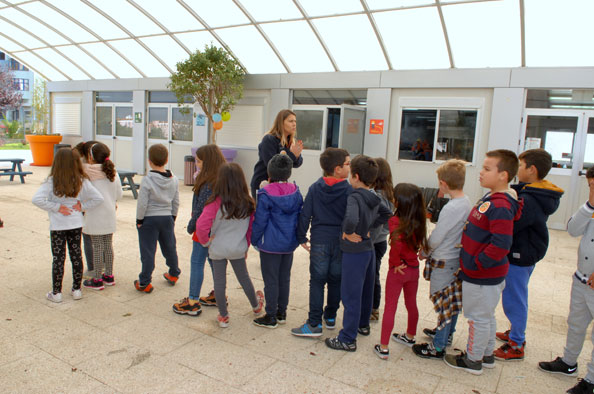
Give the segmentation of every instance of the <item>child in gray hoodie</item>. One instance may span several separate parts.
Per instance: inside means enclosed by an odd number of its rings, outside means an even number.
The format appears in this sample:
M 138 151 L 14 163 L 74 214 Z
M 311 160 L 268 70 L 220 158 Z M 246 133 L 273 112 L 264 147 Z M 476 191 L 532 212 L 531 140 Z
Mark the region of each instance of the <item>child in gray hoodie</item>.
M 155 265 L 155 254 L 158 241 L 169 270 L 163 276 L 167 282 L 173 286 L 177 281 L 181 272 L 178 265 L 178 258 L 176 248 L 176 240 L 174 232 L 174 226 L 179 206 L 179 190 L 178 179 L 168 170 L 164 167 L 168 161 L 168 150 L 163 144 L 157 144 L 150 147 L 148 153 L 149 165 L 152 169 L 142 180 L 138 196 L 137 211 L 137 224 L 142 267 L 139 279 L 133 282 L 137 290 L 148 293 L 152 292 L 153 288 L 151 283 L 152 275 Z

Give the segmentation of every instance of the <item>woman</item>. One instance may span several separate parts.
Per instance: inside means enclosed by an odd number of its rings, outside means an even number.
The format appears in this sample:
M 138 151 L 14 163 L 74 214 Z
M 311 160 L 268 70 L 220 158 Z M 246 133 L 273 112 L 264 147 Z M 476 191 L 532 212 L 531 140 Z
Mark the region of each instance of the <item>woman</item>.
M 296 135 L 296 117 L 295 113 L 287 109 L 280 111 L 277 115 L 272 128 L 263 138 L 258 147 L 258 160 L 254 168 L 253 176 L 251 182 L 251 188 L 252 196 L 256 199 L 256 194 L 261 182 L 268 179 L 267 168 L 269 160 L 275 155 L 284 152 L 290 157 L 293 162 L 293 167 L 297 168 L 301 166 L 303 161 L 301 154 L 303 149 L 303 141 L 295 139 Z

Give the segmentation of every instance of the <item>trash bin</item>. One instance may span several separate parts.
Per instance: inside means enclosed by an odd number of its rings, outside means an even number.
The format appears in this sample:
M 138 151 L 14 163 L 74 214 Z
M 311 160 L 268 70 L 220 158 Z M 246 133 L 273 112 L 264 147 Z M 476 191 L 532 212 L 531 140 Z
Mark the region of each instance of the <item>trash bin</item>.
M 190 155 L 186 155 L 184 158 L 184 185 L 189 186 L 193 185 L 194 183 L 194 174 L 196 170 L 195 159 L 194 161 L 194 156 Z
M 54 147 L 54 156 L 55 156 L 58 150 L 62 148 L 71 148 L 71 145 L 69 144 L 55 144 Z

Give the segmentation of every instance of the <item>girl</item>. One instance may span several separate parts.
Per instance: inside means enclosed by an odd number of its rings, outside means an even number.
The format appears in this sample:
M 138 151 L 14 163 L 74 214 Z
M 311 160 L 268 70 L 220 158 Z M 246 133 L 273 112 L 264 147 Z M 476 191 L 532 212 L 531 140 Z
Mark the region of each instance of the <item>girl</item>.
M 110 150 L 105 144 L 98 142 L 89 147 L 88 164 L 84 165 L 85 170 L 94 187 L 102 194 L 104 202 L 96 208 L 85 212 L 83 233 L 89 235 L 91 239 L 93 254 L 94 277 L 83 282 L 83 286 L 95 290 L 104 290 L 104 285 L 111 286 L 116 284 L 113 275 L 113 234 L 116 229 L 116 201 L 122 198 L 122 188 L 121 181 L 116 172 L 113 162 L 109 160 Z
M 255 203 L 248 190 L 243 171 L 239 165 L 235 163 L 221 165 L 213 193 L 197 222 L 195 235 L 193 239 L 208 247 L 208 253 L 213 265 L 213 276 L 215 296 L 217 300 L 226 300 L 226 275 L 227 259 L 231 263 L 237 279 L 249 300 L 255 314 L 259 314 L 263 307 L 264 297 L 261 291 L 255 292 L 246 265 L 246 259 L 249 246 Z M 219 313 L 217 319 L 220 327 L 228 327 L 229 319 L 226 302 L 217 302 Z
M 196 152 L 196 163 L 199 173 L 195 180 L 193 189 L 194 193 L 192 203 L 192 215 L 187 227 L 188 234 L 194 234 L 196 230 L 196 222 L 202 213 L 206 202 L 211 196 L 218 173 L 219 169 L 226 161 L 221 151 L 217 145 L 213 144 L 201 146 Z M 194 240 L 191 258 L 191 266 L 189 296 L 174 304 L 173 309 L 174 313 L 196 316 L 201 313 L 201 308 L 200 303 L 216 306 L 216 301 L 214 295 L 214 291 L 207 297 L 200 298 L 199 296 L 204 276 L 204 266 L 208 253 L 208 248 L 203 246 L 197 241 Z M 209 259 L 209 261 L 212 271 L 212 263 Z
M 372 310 L 370 320 L 379 320 L 379 309 L 381 298 L 381 290 L 380 273 L 381 261 L 387 250 L 387 242 L 386 237 L 389 233 L 389 225 L 387 224 L 373 229 L 371 235 L 373 242 L 375 253 L 376 266 Z M 392 182 L 392 175 L 389 163 L 383 158 L 374 158 L 378 166 L 378 174 L 373 188 L 386 206 L 393 212 L 394 210 L 394 188 Z
M 389 355 L 388 344 L 391 335 L 394 341 L 410 346 L 414 345 L 418 319 L 418 311 L 416 303 L 416 296 L 418 287 L 419 271 L 418 251 L 427 251 L 426 222 L 426 209 L 420 188 L 412 184 L 401 183 L 394 188 L 395 202 L 395 214 L 389 221 L 390 240 L 389 267 L 386 283 L 385 294 L 385 303 L 381 334 L 381 344 L 376 344 L 374 348 L 375 353 L 382 359 L 387 359 Z M 406 334 L 395 334 L 390 335 L 394 325 L 394 320 L 399 297 L 403 290 L 408 316 L 408 325 Z
M 64 264 L 67 244 L 73 272 L 72 297 L 77 300 L 82 298 L 81 285 L 83 269 L 82 258 L 80 247 L 81 241 L 81 230 L 83 223 L 82 211 L 96 207 L 103 201 L 103 197 L 86 178 L 78 153 L 68 148 L 62 148 L 56 152 L 50 173 L 47 179 L 41 186 L 32 199 L 32 203 L 49 213 L 51 246 L 53 258 L 52 271 L 53 290 L 47 293 L 47 298 L 51 301 L 59 303 L 63 300 L 61 291 L 64 272 Z

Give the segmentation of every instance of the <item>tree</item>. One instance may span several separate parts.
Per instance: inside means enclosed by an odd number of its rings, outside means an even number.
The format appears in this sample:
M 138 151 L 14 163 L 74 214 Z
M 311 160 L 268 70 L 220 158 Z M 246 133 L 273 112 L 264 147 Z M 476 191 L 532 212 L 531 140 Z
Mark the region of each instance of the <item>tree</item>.
M 245 76 L 245 72 L 241 66 L 225 49 L 207 45 L 203 51 L 197 51 L 191 54 L 187 60 L 176 64 L 177 72 L 171 75 L 168 88 L 177 95 L 178 105 L 183 106 L 188 102 L 188 96 L 192 97 L 200 106 L 209 120 L 209 133 L 212 143 L 216 143 L 216 137 L 213 127 L 213 115 L 231 111 L 243 93 L 243 80 Z
M 22 93 L 17 90 L 13 79 L 13 75 L 12 71 L 7 68 L 0 68 L 0 109 L 3 113 L 7 109 L 15 109 L 20 107 L 22 102 Z
M 49 106 L 48 102 L 46 80 L 35 79 L 33 95 L 32 100 L 33 114 L 34 134 L 47 134 L 47 120 L 49 113 Z

